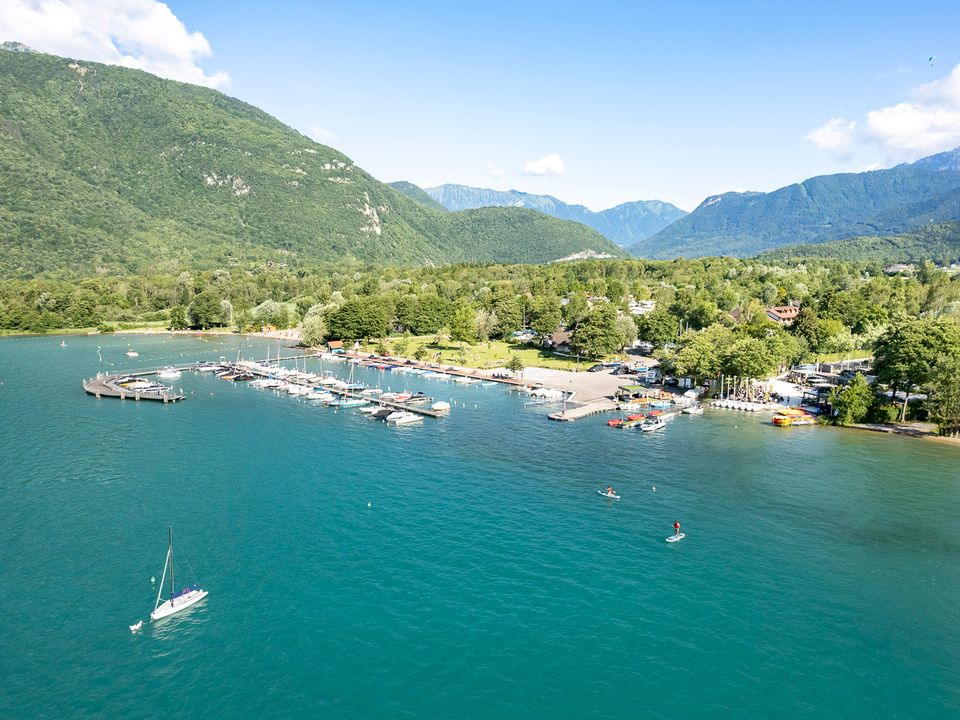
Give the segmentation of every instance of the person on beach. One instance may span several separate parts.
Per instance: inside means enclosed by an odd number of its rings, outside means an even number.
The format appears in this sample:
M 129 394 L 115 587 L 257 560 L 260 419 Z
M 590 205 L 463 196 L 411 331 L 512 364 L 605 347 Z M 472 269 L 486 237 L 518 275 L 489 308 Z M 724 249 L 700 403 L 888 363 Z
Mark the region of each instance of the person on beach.
M 675 522 L 673 526 L 675 533 L 675 537 L 679 537 L 680 535 L 680 524 L 678 520 L 675 520 Z

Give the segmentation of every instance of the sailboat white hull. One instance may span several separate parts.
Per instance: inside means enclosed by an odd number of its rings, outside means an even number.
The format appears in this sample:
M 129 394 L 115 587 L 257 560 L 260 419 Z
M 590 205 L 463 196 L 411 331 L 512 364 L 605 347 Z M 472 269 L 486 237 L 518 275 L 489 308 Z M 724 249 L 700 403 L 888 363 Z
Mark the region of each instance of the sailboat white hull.
M 208 591 L 202 589 L 198 589 L 183 594 L 175 598 L 169 600 L 157 606 L 155 610 L 150 614 L 151 619 L 155 621 L 169 616 L 187 608 L 197 603 L 208 595 Z

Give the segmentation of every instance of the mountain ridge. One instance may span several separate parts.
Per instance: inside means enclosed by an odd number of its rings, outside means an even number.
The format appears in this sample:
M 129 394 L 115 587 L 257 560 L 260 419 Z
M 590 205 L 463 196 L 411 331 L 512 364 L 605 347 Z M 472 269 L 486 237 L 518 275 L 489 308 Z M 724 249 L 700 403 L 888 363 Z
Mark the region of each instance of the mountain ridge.
M 787 245 L 822 242 L 860 236 L 881 236 L 905 232 L 930 222 L 945 222 L 960 219 L 960 152 L 959 148 L 887 169 L 817 176 L 768 192 L 725 193 L 708 197 L 690 214 L 628 249 L 634 256 L 664 259 L 680 256 L 690 257 L 725 254 L 744 256 Z
M 300 266 L 329 261 L 416 264 L 459 262 L 546 262 L 585 250 L 624 256 L 624 252 L 592 230 L 527 211 L 479 212 L 465 217 L 427 207 L 373 178 L 343 153 L 309 139 L 258 108 L 210 89 L 160 78 L 142 71 L 38 53 L 0 50 L 0 277 L 27 277 L 50 272 L 92 273 L 164 271 L 271 262 Z
M 484 207 L 526 207 L 562 219 L 578 222 L 593 228 L 613 242 L 623 247 L 643 239 L 665 227 L 676 220 L 686 215 L 684 211 L 669 203 L 659 200 L 627 202 L 596 213 L 583 205 L 566 203 L 550 195 L 539 195 L 516 190 L 501 191 L 455 184 L 445 184 L 431 188 L 422 188 L 426 193 L 448 210 L 454 211 Z

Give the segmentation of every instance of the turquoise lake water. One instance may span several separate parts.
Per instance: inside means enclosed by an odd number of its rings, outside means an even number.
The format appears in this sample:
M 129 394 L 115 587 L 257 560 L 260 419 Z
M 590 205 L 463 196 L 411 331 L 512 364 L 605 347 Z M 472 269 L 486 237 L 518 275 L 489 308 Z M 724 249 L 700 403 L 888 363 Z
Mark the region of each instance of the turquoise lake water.
M 776 429 L 764 417 L 721 411 L 674 419 L 661 433 L 609 430 L 602 417 L 556 424 L 503 387 L 466 386 L 358 369 L 357 377 L 385 387 L 419 389 L 456 404 L 450 417 L 400 429 L 251 387 L 186 372 L 177 383 L 189 396 L 176 406 L 92 398 L 82 393 L 81 378 L 107 371 L 237 355 L 240 339 L 115 337 L 26 338 L 0 340 L 0 684 L 0 717 L 38 718 L 239 718 L 717 718 L 947 718 L 960 712 L 960 447 L 831 428 Z M 178 585 L 199 581 L 211 594 L 202 604 L 156 625 L 148 623 L 163 565 L 168 522 L 174 526 Z M 262 360 L 272 343 L 244 340 L 246 354 Z M 689 536 L 679 544 L 664 543 L 676 518 Z M 595 494 L 610 482 L 623 496 L 615 503 Z M 140 618 L 148 621 L 136 636 L 127 627 Z M 135 360 L 123 355 L 130 343 L 141 353 Z

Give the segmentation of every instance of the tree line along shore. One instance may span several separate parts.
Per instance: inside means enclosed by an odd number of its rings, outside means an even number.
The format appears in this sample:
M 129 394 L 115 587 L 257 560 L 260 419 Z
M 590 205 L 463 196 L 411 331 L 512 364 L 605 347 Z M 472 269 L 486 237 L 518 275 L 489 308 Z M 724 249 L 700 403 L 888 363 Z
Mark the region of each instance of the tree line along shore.
M 932 419 L 947 434 L 956 433 L 960 420 L 960 276 L 926 261 L 910 271 L 889 272 L 877 264 L 811 259 L 774 262 L 755 259 L 705 258 L 668 261 L 597 260 L 539 265 L 459 265 L 413 268 L 379 267 L 304 270 L 228 268 L 157 276 L 44 277 L 0 283 L 0 331 L 43 333 L 69 328 L 95 328 L 102 332 L 144 326 L 166 329 L 228 328 L 240 332 L 297 328 L 305 345 L 375 339 L 370 347 L 420 359 L 439 355 L 461 364 L 570 367 L 577 361 L 607 357 L 643 341 L 667 371 L 702 381 L 722 375 L 762 378 L 798 362 L 824 356 L 873 356 L 876 382 L 865 390 L 859 380 L 837 391 L 838 422 Z M 905 402 L 912 394 L 925 396 L 918 402 Z

